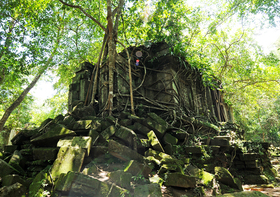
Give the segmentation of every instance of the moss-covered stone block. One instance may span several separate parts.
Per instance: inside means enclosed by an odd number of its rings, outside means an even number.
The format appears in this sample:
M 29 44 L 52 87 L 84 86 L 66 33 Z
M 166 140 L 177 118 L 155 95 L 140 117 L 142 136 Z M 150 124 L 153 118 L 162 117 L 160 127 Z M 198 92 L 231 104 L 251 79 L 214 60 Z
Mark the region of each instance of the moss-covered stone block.
M 200 146 L 189 146 L 187 147 L 186 148 L 186 153 L 189 154 L 204 154 L 204 149 Z
M 167 186 L 179 187 L 186 188 L 194 188 L 196 186 L 196 182 L 195 177 L 184 175 L 180 173 L 168 173 L 166 174 L 165 175 L 165 181 L 164 185 Z
M 10 165 L 18 171 L 21 175 L 25 175 L 26 174 L 22 167 L 21 168 L 21 164 L 20 166 L 22 159 L 23 161 L 23 157 L 20 152 L 21 151 L 15 150 L 9 162 Z
M 215 167 L 215 176 L 218 181 L 235 189 L 238 189 L 242 191 L 243 190 L 242 187 L 241 182 L 234 178 L 230 172 L 226 169 L 222 167 Z
M 75 132 L 64 127 L 58 124 L 53 124 L 49 129 L 48 127 L 48 131 L 40 136 L 36 138 L 31 140 L 31 143 L 41 144 L 45 144 L 49 142 L 58 142 L 56 141 L 67 136 L 72 136 L 77 134 Z
M 23 185 L 20 183 L 16 183 L 10 186 L 5 186 L 1 188 L 0 189 L 0 196 L 3 197 L 21 197 L 25 196 L 27 192 L 27 188 Z
M 112 125 L 108 127 L 100 133 L 100 135 L 103 139 L 107 140 L 112 136 L 115 134 L 116 130 L 115 126 Z
M 3 177 L 7 175 L 12 173 L 13 172 L 17 172 L 17 170 L 6 162 L 4 160 L 0 159 L 0 170 L 1 168 L 0 173 L 0 177 Z
M 244 183 L 249 184 L 267 184 L 269 182 L 268 178 L 264 175 L 247 175 L 243 177 L 243 179 Z
M 166 133 L 164 136 L 163 141 L 164 139 L 164 142 L 168 144 L 175 145 L 178 143 L 178 139 L 170 134 L 171 133 Z
M 138 122 L 135 122 L 134 125 L 135 131 L 141 134 L 146 135 L 150 132 L 151 129 L 150 129 L 142 124 Z
M 152 169 L 147 165 L 143 163 L 140 163 L 134 160 L 131 160 L 127 165 L 124 170 L 124 172 L 126 172 L 130 173 L 135 176 L 136 176 L 140 174 L 142 175 L 146 178 L 148 178 L 150 173 L 151 173 Z
M 136 141 L 137 136 L 135 132 L 132 130 L 123 126 L 120 127 L 116 130 L 115 135 L 117 137 L 126 143 L 130 147 L 134 150 L 137 150 L 137 146 Z
M 57 144 L 57 147 L 70 147 L 68 146 L 79 148 L 85 149 L 87 153 L 88 156 L 90 153 L 92 142 L 92 138 L 88 136 L 75 136 L 73 137 L 67 137 L 59 140 Z
M 75 147 L 61 147 L 57 156 L 57 158 L 53 164 L 51 168 L 50 172 L 53 178 L 54 179 L 58 178 L 61 173 L 66 173 L 69 171 L 74 171 L 79 172 L 83 163 L 84 158 L 85 156 L 86 150 L 81 148 Z
M 111 172 L 109 175 L 110 180 L 117 185 L 121 187 L 126 189 L 130 189 L 131 187 L 130 183 L 131 183 L 132 174 L 128 172 L 124 172 L 123 170 L 116 170 L 118 171 Z
M 113 140 L 110 140 L 109 142 L 108 149 L 109 153 L 114 156 L 124 161 L 136 160 L 137 161 L 142 162 L 144 161 L 144 157 L 135 151 L 126 146 L 123 145 Z
M 50 160 L 54 160 L 56 159 L 59 148 L 33 148 L 32 150 L 33 154 L 31 155 L 33 155 L 33 159 L 36 160 L 45 160 L 43 161 Z
M 80 120 L 78 121 L 74 124 L 72 129 L 74 130 L 89 129 L 91 128 L 91 123 L 92 125 L 93 120 Z
M 150 184 L 140 185 L 135 188 L 134 192 L 134 196 L 141 197 L 158 197 L 162 196 L 160 185 L 156 183 L 152 183 Z
M 164 152 L 164 150 L 161 144 L 153 130 L 151 130 L 147 135 L 150 142 L 150 143 L 155 150 L 162 152 Z

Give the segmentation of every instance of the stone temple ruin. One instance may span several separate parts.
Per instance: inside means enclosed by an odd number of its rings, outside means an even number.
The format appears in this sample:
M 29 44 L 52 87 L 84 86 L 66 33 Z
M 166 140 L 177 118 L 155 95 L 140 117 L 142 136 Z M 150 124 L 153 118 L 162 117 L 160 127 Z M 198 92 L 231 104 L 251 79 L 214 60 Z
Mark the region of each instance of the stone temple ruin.
M 90 79 L 92 74 L 95 70 L 93 65 L 89 63 L 83 63 L 77 72 L 69 89 L 68 113 L 54 118 L 45 120 L 40 127 L 27 130 L 21 130 L 12 140 L 12 145 L 5 146 L 0 161 L 0 170 L 1 183 L 0 196 L 75 196 L 133 196 L 137 197 L 160 196 L 213 196 L 226 193 L 241 192 L 248 195 L 255 192 L 243 191 L 242 184 L 267 184 L 275 180 L 277 173 L 270 162 L 268 149 L 269 143 L 257 143 L 241 141 L 243 132 L 234 122 L 230 107 L 225 104 L 220 91 L 216 88 L 204 86 L 199 70 L 192 67 L 180 57 L 171 55 L 167 43 L 157 43 L 148 48 L 144 46 L 128 48 L 131 60 L 133 78 L 134 98 L 136 115 L 130 114 L 129 87 L 127 71 L 127 57 L 125 52 L 118 54 L 117 58 L 114 78 L 115 84 L 113 116 L 102 117 L 101 111 L 106 106 L 108 89 L 106 85 L 108 68 L 106 62 L 101 66 L 98 84 L 98 90 L 94 105 L 88 105 L 92 99 Z M 137 58 L 134 54 L 137 50 L 143 53 L 138 66 L 134 65 Z

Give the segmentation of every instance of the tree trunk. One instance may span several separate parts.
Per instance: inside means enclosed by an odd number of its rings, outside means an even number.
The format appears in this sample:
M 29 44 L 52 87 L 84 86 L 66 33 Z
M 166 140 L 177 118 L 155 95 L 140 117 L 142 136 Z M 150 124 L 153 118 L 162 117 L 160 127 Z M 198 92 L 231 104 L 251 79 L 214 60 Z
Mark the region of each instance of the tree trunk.
M 24 99 L 25 97 L 28 93 L 35 85 L 41 76 L 48 67 L 50 65 L 48 64 L 46 65 L 45 65 L 43 69 L 37 74 L 33 80 L 28 86 L 28 87 L 24 89 L 24 90 L 21 94 L 7 109 L 2 117 L 0 121 L 0 131 L 2 131 L 7 120 L 13 111 L 15 109 L 19 106 Z M 53 57 L 51 57 L 47 63 L 50 63 L 52 58 Z
M 114 77 L 115 59 L 115 55 L 116 45 L 114 39 L 113 25 L 112 16 L 112 11 L 111 0 L 107 0 L 107 14 L 108 26 L 107 24 L 108 32 L 108 39 L 109 37 L 108 46 L 108 50 L 109 60 L 108 67 L 109 71 L 108 76 L 108 84 L 109 88 L 108 93 L 108 104 L 106 109 L 108 110 L 108 114 L 110 115 L 112 114 L 113 104 L 113 92 L 114 88 L 113 87 Z

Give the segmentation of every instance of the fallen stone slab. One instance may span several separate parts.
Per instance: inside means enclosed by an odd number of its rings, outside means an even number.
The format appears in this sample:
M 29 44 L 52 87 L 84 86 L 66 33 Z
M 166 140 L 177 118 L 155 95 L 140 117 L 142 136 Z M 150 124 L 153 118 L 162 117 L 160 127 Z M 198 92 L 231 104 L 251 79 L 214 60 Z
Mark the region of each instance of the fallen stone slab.
M 11 140 L 11 141 L 13 145 L 19 145 L 23 144 L 24 140 L 25 141 L 31 140 L 29 139 L 34 135 L 38 133 L 38 130 L 36 129 L 32 130 L 22 130 L 14 136 Z
M 134 160 L 131 160 L 125 168 L 124 171 L 125 172 L 131 173 L 133 176 L 142 175 L 146 178 L 148 178 L 150 173 L 151 173 L 152 169 L 153 168 L 151 168 L 147 165 L 143 163 L 140 163 Z
M 127 144 L 128 144 L 128 146 L 134 150 L 137 150 L 137 146 L 136 141 L 137 136 L 136 133 L 132 130 L 123 126 L 120 127 L 116 130 L 115 135 L 117 137 L 123 141 Z
M 112 125 L 108 127 L 100 133 L 100 135 L 103 139 L 107 140 L 112 136 L 115 134 L 116 130 L 115 126 Z
M 241 191 L 243 191 L 242 184 L 240 180 L 236 178 L 234 178 L 230 172 L 226 169 L 222 167 L 215 167 L 214 172 L 215 170 L 215 174 L 216 180 L 220 182 L 233 188 L 237 189 Z
M 165 180 L 164 185 L 166 186 L 170 186 L 186 188 L 194 188 L 196 186 L 196 182 L 195 177 L 191 176 L 184 175 L 179 173 L 169 173 L 165 174 Z
M 61 147 L 58 153 L 57 158 L 54 162 L 50 170 L 53 180 L 54 179 L 58 178 L 61 173 L 66 173 L 69 171 L 74 171 L 79 172 L 83 163 L 84 158 L 85 156 L 86 150 L 79 147 Z
M 211 146 L 215 146 L 213 145 L 218 146 L 229 146 L 230 144 L 229 145 L 229 140 L 228 139 L 220 138 L 213 138 L 215 139 L 211 139 L 210 144 Z
M 126 172 L 122 170 L 116 170 L 118 171 L 114 171 L 109 174 L 110 181 L 121 187 L 126 189 L 130 189 L 131 187 L 131 182 L 132 174 L 128 172 Z
M 47 132 L 36 138 L 31 140 L 31 143 L 38 144 L 36 145 L 46 146 L 48 142 L 49 143 L 57 143 L 58 140 L 67 136 L 73 136 L 77 134 L 75 132 L 64 127 L 58 124 L 54 124 L 51 128 L 49 128 L 48 132 Z
M 257 191 L 241 191 L 243 192 L 239 192 L 229 193 L 221 195 L 217 195 L 217 197 L 269 197 L 261 192 Z
M 92 125 L 93 120 L 80 120 L 76 122 L 75 122 L 72 129 L 75 130 L 86 129 L 90 129 L 91 127 L 91 123 Z
M 156 115 L 156 116 L 160 119 L 155 119 L 150 117 L 149 116 L 146 120 L 146 123 L 148 123 L 144 126 L 147 126 L 149 129 L 154 131 L 159 138 L 162 138 L 164 135 L 167 128 L 166 124 L 167 124 L 163 119 L 163 121 L 165 123 L 161 123 L 162 121 L 158 120 L 161 119 L 162 120 L 161 118 Z M 153 112 L 152 114 L 154 114 Z
M 4 148 L 4 152 L 9 154 L 13 154 L 14 152 L 18 147 L 18 145 L 5 145 Z
M 135 188 L 134 192 L 134 196 L 141 197 L 160 197 L 162 196 L 161 189 L 160 185 L 156 183 L 152 183 L 150 184 L 140 185 L 136 187 Z
M 7 175 L 3 177 L 2 178 L 2 186 L 10 186 L 18 182 L 19 183 L 27 187 L 29 186 L 28 182 L 27 181 L 23 179 L 24 178 L 16 174 L 10 174 L 8 175 Z
M 141 162 L 145 161 L 144 160 L 144 157 L 135 151 L 113 140 L 110 140 L 109 142 L 108 149 L 109 153 L 114 156 L 124 161 L 135 160 Z
M 16 169 L 3 160 L 1 158 L 0 160 L 0 170 L 1 168 L 0 173 L 0 177 L 3 177 L 7 175 L 13 173 L 11 172 L 15 172 L 19 173 Z
M 147 135 L 150 142 L 150 143 L 155 150 L 162 152 L 164 152 L 164 150 L 161 144 L 153 130 L 151 130 Z
M 89 135 L 92 139 L 92 146 L 94 146 L 97 142 L 99 138 L 99 134 L 96 130 L 92 129 L 90 129 Z
M 23 158 L 19 150 L 15 150 L 9 162 L 9 166 L 10 165 L 14 168 L 19 172 L 20 172 L 21 175 L 25 175 L 25 171 L 22 169 L 21 165 L 20 165 L 23 159 Z
M 33 160 L 45 160 L 43 161 L 50 160 L 55 160 L 57 157 L 57 155 L 59 148 L 34 148 L 33 150 L 32 148 L 33 154 L 32 153 L 33 157 Z
M 200 169 L 190 164 L 186 166 L 185 169 L 190 175 L 195 177 L 199 179 L 200 180 L 200 184 L 207 185 L 205 186 L 212 187 L 213 185 L 213 180 L 215 177 L 215 175 Z
M 150 129 L 142 124 L 138 122 L 135 122 L 133 126 L 134 126 L 135 130 L 135 132 L 142 134 L 146 136 L 150 131 L 152 129 Z
M 16 183 L 10 186 L 5 186 L 1 188 L 0 189 L 0 196 L 3 197 L 20 197 L 25 196 L 27 192 L 27 188 L 23 185 L 20 183 Z
M 68 146 L 75 147 L 85 149 L 87 153 L 88 156 L 90 153 L 92 142 L 92 138 L 88 136 L 75 136 L 73 137 L 66 137 L 62 139 L 59 140 L 57 144 L 57 147 L 70 147 Z
M 256 153 L 242 153 L 244 154 L 240 154 L 239 157 L 241 161 L 254 161 L 260 158 L 260 154 Z
M 171 133 L 166 133 L 164 136 L 163 141 L 164 139 L 164 142 L 168 144 L 175 145 L 178 143 L 178 139 L 170 134 Z
M 268 182 L 268 178 L 264 175 L 245 175 L 243 179 L 244 183 L 249 184 L 267 184 Z
M 127 196 L 128 192 L 124 189 L 117 186 L 113 184 L 109 183 L 102 182 L 94 178 L 80 173 L 74 172 L 69 172 L 66 174 L 62 174 L 59 178 L 56 185 L 55 190 L 61 192 L 67 192 L 69 197 L 70 196 L 94 196 L 101 197 L 105 196 L 112 197 L 119 197 L 123 195 L 123 196 Z

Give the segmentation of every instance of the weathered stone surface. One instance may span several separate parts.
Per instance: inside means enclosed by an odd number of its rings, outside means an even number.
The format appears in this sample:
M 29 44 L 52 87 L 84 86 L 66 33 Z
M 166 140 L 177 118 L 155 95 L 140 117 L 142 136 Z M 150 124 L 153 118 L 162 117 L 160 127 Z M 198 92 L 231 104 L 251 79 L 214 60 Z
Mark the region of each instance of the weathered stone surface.
M 259 157 L 260 159 L 260 155 L 256 153 L 242 153 L 244 154 L 240 154 L 239 157 L 241 161 L 254 161 L 258 159 Z
M 108 127 L 100 133 L 100 136 L 102 136 L 102 138 L 108 140 L 111 136 L 115 134 L 116 131 L 115 126 L 113 126 L 113 125 Z
M 203 154 L 203 150 L 202 150 L 201 146 L 190 146 L 186 147 L 186 153 L 189 154 L 189 153 L 196 154 Z
M 135 188 L 134 192 L 134 196 L 141 197 L 161 197 L 162 195 L 160 185 L 156 183 L 152 183 L 150 184 L 140 185 Z
M 222 183 L 236 189 L 240 189 L 239 190 L 243 191 L 241 183 L 239 180 L 234 178 L 230 172 L 226 169 L 222 167 L 215 167 L 215 174 L 216 180 L 217 180 Z
M 74 130 L 85 129 L 90 129 L 91 127 L 91 123 L 92 125 L 93 120 L 80 120 L 76 122 L 74 123 L 76 124 L 74 124 L 72 129 Z
M 172 164 L 183 165 L 184 163 L 184 162 L 175 158 L 170 155 L 160 152 L 158 156 L 162 159 L 160 159 L 161 164 Z
M 185 175 L 178 173 L 167 173 L 165 176 L 165 181 L 164 185 L 169 186 L 179 187 L 186 188 L 194 188 L 196 186 L 196 182 L 195 177 Z
M 137 150 L 137 146 L 136 141 L 137 136 L 135 132 L 132 130 L 122 126 L 116 130 L 115 135 L 117 137 L 128 144 L 128 146 L 132 148 L 133 150 Z
M 77 136 L 73 137 L 67 137 L 59 140 L 57 144 L 57 147 L 70 147 L 68 146 L 75 147 L 85 149 L 87 151 L 87 155 L 91 154 L 90 153 L 92 142 L 92 138 L 88 136 Z
M 96 158 L 102 155 L 103 155 L 108 152 L 108 147 L 106 146 L 93 146 L 91 150 L 90 157 L 92 158 Z
M 121 119 L 119 122 L 119 124 L 126 127 L 132 125 L 132 120 L 130 119 Z
M 21 145 L 24 141 L 29 140 L 31 136 L 32 136 L 38 132 L 38 130 L 22 130 L 12 138 L 11 141 L 13 145 Z
M 55 189 L 58 191 L 67 191 L 69 196 L 94 196 L 101 197 L 105 196 L 116 197 L 120 197 L 123 193 L 125 197 L 126 195 L 126 190 L 122 188 L 116 186 L 109 183 L 102 182 L 94 178 L 78 173 L 69 172 L 67 175 L 62 175 L 59 179 L 57 185 Z
M 264 175 L 247 175 L 243 177 L 244 183 L 249 184 L 267 184 L 268 182 L 268 178 Z
M 26 187 L 19 183 L 16 183 L 10 186 L 5 186 L 1 188 L 0 189 L 0 196 L 3 197 L 19 197 L 26 196 L 24 195 L 28 192 L 27 191 Z
M 123 170 L 116 170 L 118 171 L 111 172 L 109 176 L 110 180 L 117 185 L 121 187 L 126 189 L 130 189 L 131 188 L 130 184 L 131 182 L 132 174 L 128 172 L 124 172 Z
M 33 159 L 36 160 L 55 160 L 57 156 L 58 150 L 60 149 L 56 148 L 34 148 L 33 150 L 32 148 L 33 154 Z
M 21 175 L 24 175 L 25 173 L 25 172 L 22 168 L 20 164 L 23 158 L 20 152 L 21 151 L 15 150 L 9 162 L 9 164 L 19 172 L 20 172 Z
M 76 135 L 76 133 L 75 132 L 64 127 L 60 125 L 56 124 L 49 128 L 49 131 L 36 138 L 31 140 L 32 143 L 38 143 L 36 144 L 42 143 L 46 143 L 51 141 L 52 142 L 56 141 L 67 136 Z
M 109 142 L 108 149 L 109 153 L 114 156 L 124 161 L 135 160 L 140 161 L 138 162 L 142 162 L 144 161 L 144 157 L 138 153 L 136 151 L 132 150 L 126 146 L 123 145 L 113 140 L 110 140 Z
M 148 149 L 145 153 L 146 158 L 147 157 L 151 156 L 158 160 L 161 160 L 163 158 L 159 156 L 159 153 L 161 152 L 151 149 L 152 148 Z
M 150 131 L 150 129 L 142 124 L 138 122 L 135 122 L 134 125 L 135 131 L 136 131 L 144 135 L 147 135 Z
M 92 166 L 85 167 L 82 172 L 82 173 L 86 175 L 90 175 L 94 174 L 98 172 L 98 169 L 96 165 L 90 165 Z
M 147 135 L 152 146 L 155 150 L 162 152 L 164 152 L 163 148 L 161 144 L 153 130 L 151 130 Z
M 18 147 L 17 145 L 5 145 L 4 148 L 4 152 L 6 153 L 13 154 L 14 152 Z
M 185 168 L 189 175 L 193 176 L 199 179 L 201 184 L 203 184 L 207 186 L 212 187 L 213 181 L 213 180 L 215 177 L 215 175 L 207 172 L 196 167 L 190 164 L 185 167 Z
M 50 171 L 53 178 L 54 179 L 58 178 L 61 173 L 66 173 L 69 171 L 74 171 L 79 172 L 81 168 L 85 155 L 86 150 L 82 149 L 83 148 L 71 147 L 61 147 L 57 156 L 57 158 L 53 164 Z
M 140 174 L 141 174 L 146 178 L 148 178 L 150 173 L 151 173 L 152 169 L 147 165 L 143 163 L 140 163 L 134 160 L 131 160 L 125 168 L 124 171 L 125 172 L 131 173 L 132 175 L 136 176 Z
M 210 145 L 221 146 L 229 146 L 230 144 L 229 145 L 229 140 L 221 138 L 222 139 L 218 138 L 213 138 L 215 139 L 211 139 L 210 144 Z
M 53 188 L 57 191 L 60 191 L 65 192 L 70 191 L 71 187 L 73 181 L 77 178 L 78 174 L 72 171 L 70 171 L 66 173 L 61 173 L 55 185 L 55 188 Z
M 176 145 L 178 143 L 178 139 L 170 134 L 168 133 L 167 132 L 164 136 L 164 139 L 163 137 L 164 142 L 172 145 Z
M 89 133 L 89 135 L 92 139 L 92 146 L 94 146 L 97 142 L 99 138 L 99 134 L 96 130 L 92 129 L 91 129 Z
M 5 160 L 0 159 L 0 170 L 1 168 L 0 173 L 0 177 L 3 177 L 7 175 L 12 173 L 13 172 L 17 172 L 17 170 L 15 169 L 10 165 L 4 161 Z
M 23 178 L 16 174 L 12 174 L 10 175 L 10 174 L 3 177 L 2 178 L 2 186 L 10 186 L 18 182 L 19 183 L 25 186 L 29 186 L 28 185 L 24 179 Z
M 163 174 L 167 172 L 181 172 L 181 168 L 179 167 L 182 167 L 175 164 L 162 164 L 158 172 L 158 174 Z
M 269 197 L 261 192 L 257 191 L 241 191 L 243 192 L 238 192 L 225 194 L 221 195 L 217 195 L 217 197 Z
M 156 117 L 155 117 L 152 115 L 152 117 L 148 117 L 146 120 L 147 122 L 146 126 L 150 129 L 154 131 L 159 138 L 162 138 L 164 136 L 167 126 L 166 127 L 166 122 L 155 114 Z M 159 118 L 155 120 L 154 118 L 157 118 L 157 117 Z M 149 115 L 153 114 L 155 113 L 149 113 L 151 114 Z

